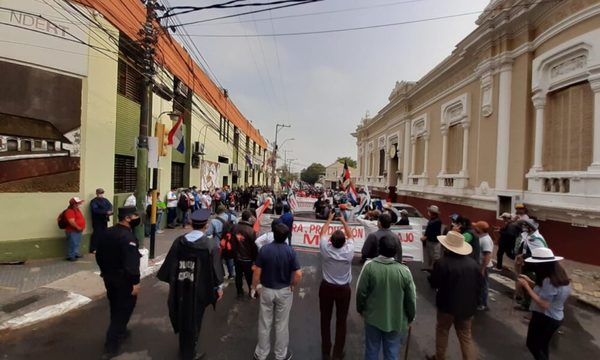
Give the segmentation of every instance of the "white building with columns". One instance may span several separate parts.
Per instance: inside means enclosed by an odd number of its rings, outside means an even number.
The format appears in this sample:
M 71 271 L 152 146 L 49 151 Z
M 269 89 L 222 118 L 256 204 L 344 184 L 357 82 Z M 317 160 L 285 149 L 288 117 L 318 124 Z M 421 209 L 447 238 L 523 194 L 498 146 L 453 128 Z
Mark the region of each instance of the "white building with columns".
M 512 211 L 516 203 L 525 203 L 540 223 L 542 232 L 556 251 L 577 260 L 600 264 L 598 234 L 600 223 L 600 1 L 566 0 L 558 2 L 520 0 L 493 0 L 477 20 L 478 27 L 458 44 L 452 54 L 417 82 L 397 82 L 389 98 L 389 103 L 374 116 L 362 119 L 354 134 L 357 139 L 358 183 L 383 192 L 396 191 L 400 201 L 411 203 L 423 211 L 430 204 L 437 204 L 446 215 L 457 212 L 476 220 L 495 222 L 499 214 Z

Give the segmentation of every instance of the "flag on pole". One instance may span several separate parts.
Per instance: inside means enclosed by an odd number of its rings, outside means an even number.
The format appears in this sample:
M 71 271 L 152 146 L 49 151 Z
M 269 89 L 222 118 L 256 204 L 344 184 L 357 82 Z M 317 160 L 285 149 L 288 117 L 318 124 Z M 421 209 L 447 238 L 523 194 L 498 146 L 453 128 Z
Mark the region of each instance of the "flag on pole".
M 371 202 L 371 198 L 370 193 L 367 186 L 365 184 L 364 192 L 365 193 L 361 192 L 362 196 L 360 196 L 360 200 L 359 205 L 354 208 L 354 214 L 357 216 L 363 213 L 365 209 L 369 206 Z
M 342 175 L 341 188 L 344 192 L 345 190 L 350 201 L 354 205 L 358 204 L 358 195 L 353 183 L 352 184 L 350 171 L 346 161 L 345 161 Z
M 185 151 L 185 146 L 183 130 L 183 114 L 181 114 L 178 120 L 171 130 L 168 135 L 168 145 L 174 145 L 179 152 L 183 154 Z
M 295 194 L 293 190 L 291 190 L 288 194 L 287 200 L 291 210 L 294 211 L 298 208 L 298 203 Z
M 257 234 L 260 230 L 260 222 L 264 213 L 269 206 L 271 201 L 271 197 L 267 197 L 264 204 L 257 208 L 256 213 L 256 220 L 253 227 L 254 230 Z
M 347 160 L 344 163 L 343 171 L 341 175 L 341 190 L 343 191 L 347 191 L 347 189 L 350 185 L 351 181 L 349 168 L 347 164 Z

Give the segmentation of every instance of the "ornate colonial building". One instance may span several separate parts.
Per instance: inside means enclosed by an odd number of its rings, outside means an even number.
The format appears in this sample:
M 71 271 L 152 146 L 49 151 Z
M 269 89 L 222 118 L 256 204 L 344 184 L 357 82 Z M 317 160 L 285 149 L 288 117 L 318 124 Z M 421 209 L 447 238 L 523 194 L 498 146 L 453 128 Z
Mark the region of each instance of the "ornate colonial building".
M 529 0 L 494 0 L 489 4 L 477 21 L 478 27 L 457 45 L 452 54 L 417 82 L 398 82 L 389 97 L 389 103 L 374 116 L 363 119 L 356 129 L 358 152 L 359 183 L 384 191 L 397 191 L 399 199 L 415 205 L 423 211 L 428 204 L 436 203 L 447 216 L 456 211 L 476 220 L 494 221 L 500 213 L 513 210 L 515 203 L 523 202 L 540 221 L 542 233 L 557 252 L 576 260 L 599 264 L 600 260 L 600 128 L 600 2 L 595 0 L 533 1 Z

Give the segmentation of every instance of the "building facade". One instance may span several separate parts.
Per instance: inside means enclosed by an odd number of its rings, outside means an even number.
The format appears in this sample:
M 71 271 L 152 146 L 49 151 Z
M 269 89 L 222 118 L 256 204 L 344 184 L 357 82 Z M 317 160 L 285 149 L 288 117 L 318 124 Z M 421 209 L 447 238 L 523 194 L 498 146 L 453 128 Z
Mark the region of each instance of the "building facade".
M 77 196 L 89 202 L 95 195 L 95 188 L 102 188 L 115 207 L 122 206 L 125 198 L 136 190 L 136 139 L 139 133 L 143 82 L 137 38 L 145 17 L 144 6 L 138 0 L 122 0 L 109 4 L 103 1 L 43 2 L 32 0 L 7 0 L 2 3 L 8 10 L 0 13 L 0 21 L 11 24 L 0 29 L 0 38 L 4 40 L 0 52 L 0 170 L 0 224 L 4 230 L 0 235 L 0 262 L 24 261 L 29 259 L 63 256 L 66 245 L 63 232 L 59 230 L 56 221 L 58 214 L 67 207 L 69 198 Z M 157 45 L 157 66 L 152 95 L 150 136 L 155 136 L 156 124 L 163 124 L 167 133 L 175 124 L 167 114 L 177 112 L 183 115 L 184 144 L 182 153 L 170 146 L 154 165 L 146 188 L 157 188 L 163 197 L 172 188 L 197 186 L 206 190 L 227 185 L 233 187 L 265 184 L 270 176 L 265 165 L 269 156 L 266 141 L 234 105 L 224 89 L 219 89 L 178 43 L 163 35 Z M 87 241 L 91 232 L 90 210 L 86 203 L 83 208 L 89 224 L 83 235 Z M 124 7 L 135 17 L 123 12 Z
M 525 203 L 541 225 L 540 229 L 556 252 L 578 261 L 600 264 L 600 246 L 597 242 L 600 224 L 600 1 L 568 0 L 558 2 L 505 0 L 493 0 L 477 20 L 478 27 L 458 44 L 453 53 L 417 82 L 398 81 L 389 98 L 389 103 L 374 116 L 362 119 L 356 130 L 358 152 L 359 182 L 385 193 L 391 187 L 403 201 L 416 205 L 422 212 L 430 204 L 437 204 L 446 215 L 456 212 L 464 214 L 473 220 L 486 220 L 493 223 L 502 212 L 511 212 L 516 203 Z
M 325 188 L 330 188 L 334 190 L 339 189 L 340 181 L 342 177 L 344 170 L 344 164 L 337 161 L 330 165 L 325 168 L 325 176 L 322 183 Z M 356 180 L 356 169 L 349 166 L 349 170 L 351 175 L 351 179 L 354 183 Z

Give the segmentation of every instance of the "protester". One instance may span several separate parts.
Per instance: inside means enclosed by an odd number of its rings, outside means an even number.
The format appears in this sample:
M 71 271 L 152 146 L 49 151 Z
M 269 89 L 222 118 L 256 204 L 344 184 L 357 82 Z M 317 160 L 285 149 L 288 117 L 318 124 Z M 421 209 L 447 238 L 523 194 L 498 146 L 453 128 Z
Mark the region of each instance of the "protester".
M 257 245 L 257 249 L 260 250 L 262 247 L 271 243 L 274 241 L 274 237 L 273 232 L 274 226 L 281 223 L 280 219 L 276 219 L 272 221 L 271 227 L 271 231 L 264 234 L 258 237 L 255 243 Z
M 176 227 L 177 207 L 177 187 L 172 187 L 171 191 L 168 192 L 166 197 L 167 207 L 167 227 L 172 229 Z
M 287 360 L 292 359 L 292 353 L 288 350 L 289 336 L 289 315 L 293 300 L 293 288 L 298 285 L 302 277 L 302 271 L 293 248 L 285 244 L 289 231 L 287 225 L 277 223 L 274 227 L 274 242 L 263 247 L 258 255 L 254 272 L 252 289 L 260 295 L 260 301 L 258 327 L 258 339 L 253 358 L 259 360 L 265 360 L 271 351 L 270 336 L 272 327 L 275 326 L 275 347 L 274 351 L 276 360 Z
M 200 198 L 201 208 L 204 209 L 212 209 L 211 205 L 212 201 L 212 199 L 209 195 L 207 190 L 203 190 Z
M 372 234 L 379 230 L 378 222 L 378 218 L 381 213 L 379 210 L 372 210 L 363 215 L 359 215 L 356 219 L 365 229 L 365 238 Z
M 193 198 L 190 193 L 188 189 L 184 189 L 186 190 L 181 191 L 178 199 L 177 206 L 180 211 L 181 217 L 180 221 L 182 226 L 182 228 L 186 228 L 189 222 L 190 213 L 193 203 Z
M 518 246 L 519 249 L 518 254 L 515 259 L 515 271 L 519 274 L 523 274 L 531 278 L 535 278 L 535 271 L 524 261 L 532 256 L 532 252 L 536 249 L 543 248 L 549 248 L 543 236 L 539 231 L 539 225 L 532 219 L 527 219 L 525 220 L 519 220 L 518 223 L 522 228 L 522 233 L 518 241 L 519 245 Z M 527 311 L 529 308 L 531 298 L 528 293 L 523 291 L 519 281 L 517 281 L 515 290 L 516 294 L 516 299 L 519 305 L 517 305 L 517 309 Z
M 131 193 L 126 199 L 123 206 L 126 207 L 136 207 L 137 203 L 136 197 L 134 193 Z
M 223 297 L 223 272 L 219 255 L 218 245 L 207 236 L 208 222 L 211 212 L 207 209 L 201 209 L 194 212 L 191 217 L 193 231 L 179 237 L 174 241 L 157 275 L 158 279 L 169 284 L 169 315 L 174 332 L 179 334 L 179 346 L 180 356 L 182 360 L 202 359 L 205 354 L 197 352 L 198 338 L 205 309 L 209 305 L 213 305 Z
M 476 311 L 481 283 L 480 265 L 469 255 L 473 250 L 470 244 L 465 241 L 463 235 L 455 231 L 449 231 L 446 236 L 438 236 L 439 241 L 445 250 L 444 256 L 434 264 L 433 270 L 429 278 L 430 286 L 437 290 L 436 299 L 437 314 L 436 337 L 436 356 L 428 356 L 426 359 L 445 360 L 449 331 L 453 324 L 462 350 L 462 360 L 473 360 L 477 358 L 477 353 L 471 334 L 472 318 Z
M 398 262 L 394 257 L 398 252 L 400 245 L 397 239 L 389 237 L 382 237 L 378 239 L 379 256 L 366 262 L 358 279 L 356 295 L 356 305 L 358 313 L 364 318 L 365 326 L 365 360 L 375 360 L 379 359 L 380 348 L 383 348 L 383 354 L 384 360 L 398 360 L 402 344 L 407 334 L 410 323 L 414 320 L 416 312 L 416 296 L 415 285 L 408 267 Z M 383 214 L 382 217 L 389 217 L 389 214 Z
M 218 205 L 216 213 L 216 217 L 210 221 L 209 227 L 207 233 L 208 236 L 212 236 L 216 241 L 216 243 L 220 243 L 228 234 L 233 227 L 234 223 L 233 219 L 234 219 L 233 215 L 226 213 L 226 209 L 225 205 Z M 235 278 L 235 274 L 233 256 L 233 252 L 222 253 L 223 260 L 227 269 L 228 274 L 227 275 L 230 280 Z M 225 240 L 230 241 L 230 238 Z
M 104 281 L 110 308 L 110 323 L 106 336 L 104 348 L 105 356 L 110 357 L 117 354 L 122 343 L 129 335 L 127 325 L 135 307 L 140 289 L 140 256 L 137 240 L 133 232 L 134 228 L 140 224 L 141 218 L 135 207 L 123 207 L 118 209 L 118 215 L 119 223 L 108 229 L 100 236 L 96 256 L 96 261 L 100 269 L 100 274 Z
M 291 247 L 292 243 L 292 237 L 293 227 L 294 217 L 288 204 L 284 204 L 286 205 L 283 205 L 283 215 L 280 216 L 281 223 L 285 224 L 288 228 L 289 229 L 288 242 Z
M 424 270 L 430 270 L 433 268 L 433 264 L 441 258 L 441 248 L 437 237 L 442 234 L 442 223 L 439 215 L 440 211 L 437 205 L 430 205 L 427 209 L 429 219 L 424 234 L 421 238 L 425 245 L 428 257 L 428 267 Z
M 516 216 L 518 220 L 526 220 L 530 219 L 529 215 L 528 214 L 528 210 L 526 206 L 524 204 L 520 203 L 518 204 L 516 204 L 515 207 Z
M 482 279 L 482 283 L 478 305 L 478 310 L 488 310 L 489 283 L 489 269 L 493 266 L 491 260 L 491 255 L 493 251 L 493 241 L 489 234 L 489 224 L 484 221 L 479 221 L 473 224 L 473 226 L 479 239 L 481 251 L 480 257 L 481 261 L 480 268 Z
M 503 262 L 504 254 L 506 254 L 509 258 L 514 260 L 515 256 L 514 252 L 515 242 L 521 231 L 521 229 L 518 225 L 513 219 L 512 215 L 506 212 L 500 215 L 504 223 L 497 231 L 499 232 L 499 238 L 497 255 L 496 260 L 496 269 L 501 270 L 503 269 Z
M 397 225 L 406 226 L 410 225 L 410 223 L 408 215 L 408 211 L 404 209 L 403 208 L 400 212 L 400 219 L 397 224 Z
M 343 216 L 337 219 L 344 225 L 344 232 L 336 230 L 328 240 L 327 236 L 330 224 L 334 217 L 332 212 L 320 232 L 320 251 L 322 262 L 322 280 L 319 290 L 319 300 L 321 331 L 321 339 L 322 359 L 331 359 L 331 321 L 334 304 L 336 309 L 336 328 L 335 342 L 333 348 L 333 359 L 343 359 L 346 336 L 346 325 L 351 296 L 351 282 L 352 278 L 351 267 L 354 254 L 354 240 L 349 227 Z
M 96 191 L 96 197 L 90 201 L 90 206 L 93 232 L 90 239 L 89 253 L 95 253 L 96 251 L 99 237 L 102 232 L 106 231 L 108 222 L 113 213 L 113 208 L 111 202 L 104 197 L 104 189 L 98 188 Z
M 459 216 L 456 220 L 452 225 L 452 230 L 459 232 L 463 235 L 466 242 L 471 245 L 472 249 L 471 256 L 475 259 L 478 264 L 481 264 L 481 248 L 479 238 L 473 229 L 471 221 L 467 218 L 463 216 Z
M 243 278 L 245 278 L 248 288 L 248 293 L 250 293 L 252 282 L 252 268 L 256 259 L 258 251 L 256 244 L 256 234 L 251 223 L 252 213 L 248 210 L 243 210 L 241 219 L 232 231 L 233 250 L 234 254 L 235 280 L 238 298 L 244 297 L 243 284 Z
M 79 250 L 83 231 L 85 230 L 86 222 L 82 212 L 81 213 L 80 206 L 85 202 L 78 197 L 74 197 L 69 200 L 69 206 L 64 213 L 64 217 L 67 223 L 66 226 L 65 231 L 67 242 L 67 261 L 75 261 L 81 257 Z
M 383 211 L 389 213 L 391 218 L 392 224 L 396 224 L 398 221 L 398 215 L 396 212 L 396 208 L 395 210 L 391 203 L 386 203 L 383 207 Z
M 380 255 L 379 246 L 382 238 L 390 238 L 397 242 L 399 242 L 398 236 L 393 233 L 390 229 L 392 221 L 390 214 L 385 212 L 379 216 L 378 221 L 379 230 L 376 232 L 368 236 L 364 243 L 361 252 L 362 256 L 361 258 L 363 263 L 368 259 L 374 258 Z M 397 250 L 396 259 L 401 262 L 402 260 L 402 247 L 398 245 Z
M 532 251 L 532 257 L 526 258 L 526 262 L 532 265 L 536 275 L 535 281 L 523 275 L 519 276 L 518 281 L 531 297 L 532 301 L 530 307 L 532 314 L 528 329 L 526 345 L 536 360 L 549 359 L 549 344 L 552 337 L 560 326 L 564 318 L 564 305 L 571 292 L 570 281 L 564 269 L 559 262 L 563 257 L 554 256 L 553 252 L 547 248 L 537 248 Z

